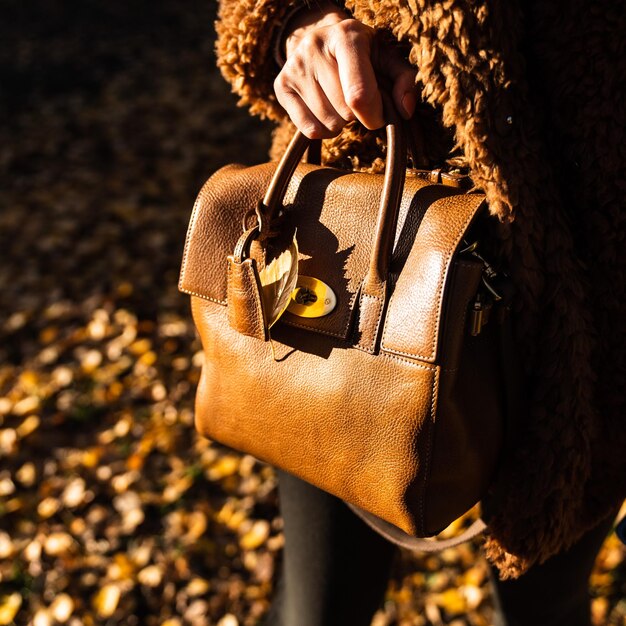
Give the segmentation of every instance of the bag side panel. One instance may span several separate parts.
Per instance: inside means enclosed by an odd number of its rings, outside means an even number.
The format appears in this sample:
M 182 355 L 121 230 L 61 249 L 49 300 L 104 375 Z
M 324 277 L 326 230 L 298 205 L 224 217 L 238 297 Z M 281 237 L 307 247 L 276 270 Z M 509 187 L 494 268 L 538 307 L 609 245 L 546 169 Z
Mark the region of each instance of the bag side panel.
M 426 506 L 426 527 L 434 534 L 447 526 L 446 520 L 460 516 L 485 496 L 494 478 L 503 443 L 504 407 L 502 374 L 500 364 L 499 328 L 495 319 L 491 320 L 476 337 L 469 334 L 467 315 L 481 279 L 482 268 L 480 262 L 459 260 L 453 264 L 443 326 L 446 331 L 441 340 L 441 374 L 438 398 L 438 409 L 434 432 L 433 451 L 425 498 Z

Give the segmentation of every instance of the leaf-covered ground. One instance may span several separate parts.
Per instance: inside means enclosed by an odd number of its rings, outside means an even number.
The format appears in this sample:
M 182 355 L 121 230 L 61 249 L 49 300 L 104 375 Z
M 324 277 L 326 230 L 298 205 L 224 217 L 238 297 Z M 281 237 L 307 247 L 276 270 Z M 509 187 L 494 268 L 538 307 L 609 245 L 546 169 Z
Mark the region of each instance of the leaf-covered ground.
M 201 358 L 185 299 L 176 288 L 182 245 L 193 197 L 206 177 L 223 163 L 264 161 L 270 130 L 241 112 L 214 67 L 211 30 L 215 4 L 207 0 L 119 3 L 98 0 L 34 1 L 4 0 L 0 32 L 0 624 L 32 625 L 227 626 L 258 624 L 268 608 L 283 545 L 273 470 L 197 437 L 193 430 L 193 394 Z M 403 554 L 396 564 L 384 610 L 375 617 L 375 625 L 490 624 L 492 608 L 485 564 L 474 545 L 423 558 Z M 626 612 L 626 553 L 612 535 L 605 543 L 592 580 L 595 624 L 624 624 Z

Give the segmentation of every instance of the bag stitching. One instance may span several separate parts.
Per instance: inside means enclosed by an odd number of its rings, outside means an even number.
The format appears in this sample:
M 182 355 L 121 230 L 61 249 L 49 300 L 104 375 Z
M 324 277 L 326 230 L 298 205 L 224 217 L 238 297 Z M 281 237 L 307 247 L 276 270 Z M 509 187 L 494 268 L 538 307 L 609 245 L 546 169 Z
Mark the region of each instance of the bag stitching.
M 463 316 L 461 322 L 462 329 L 462 333 L 466 333 L 466 325 L 467 315 L 469 311 L 469 305 L 471 301 L 471 296 L 465 304 Z M 473 268 L 475 265 L 475 263 L 462 262 L 460 261 L 455 264 L 458 266 L 468 268 Z M 442 368 L 441 371 L 451 373 L 459 371 L 459 367 L 454 368 Z
M 435 367 L 432 387 L 430 424 L 427 444 L 422 493 L 420 497 L 420 532 L 423 537 L 425 534 L 425 502 L 428 479 L 434 434 L 436 409 L 436 400 L 438 392 L 439 382 L 439 377 Z
M 359 344 L 354 344 L 352 347 L 361 351 L 367 353 L 371 355 L 374 355 L 375 353 L 374 349 L 370 348 L 368 348 Z
M 376 337 L 378 336 L 380 325 L 382 319 L 384 308 L 384 300 L 378 296 L 367 294 L 361 293 L 361 298 L 369 298 L 374 299 L 382 303 L 374 332 L 374 339 L 373 346 L 370 348 L 363 346 L 359 343 L 356 347 L 363 350 L 368 353 L 373 354 L 375 353 Z
M 281 322 L 284 322 L 285 325 L 301 328 L 313 332 L 315 332 L 329 336 L 335 337 L 339 339 L 345 339 L 344 335 L 340 333 L 333 333 L 333 332 L 320 329 L 315 329 L 305 325 L 283 319 Z
M 440 326 L 440 317 L 437 316 L 435 331 L 433 335 L 431 351 L 430 355 L 415 354 L 399 350 L 393 350 L 398 353 L 407 356 L 413 356 L 424 359 L 433 359 L 435 355 L 437 338 Z M 437 292 L 438 310 L 440 309 L 443 289 L 445 281 L 439 283 Z M 460 230 L 457 233 L 457 240 L 461 233 L 465 231 L 475 214 L 475 210 L 464 223 Z M 451 259 L 454 253 L 454 251 L 446 256 L 444 265 L 447 266 Z M 384 342 L 388 318 L 386 318 L 382 341 Z M 391 302 L 395 294 L 391 298 L 389 308 L 391 308 Z
M 256 306 L 255 332 L 257 333 L 257 338 L 265 340 L 265 319 L 261 302 L 260 293 L 258 298 L 254 298 Z M 248 278 L 253 284 L 257 285 L 254 273 L 254 269 L 250 263 L 246 267 L 246 273 L 248 274 Z M 258 336 L 258 335 L 262 335 L 262 337 Z
M 380 356 L 396 360 L 400 362 L 406 363 L 413 366 L 433 372 L 436 371 L 437 367 L 436 365 L 429 365 L 421 363 L 417 363 L 414 361 L 409 360 L 393 354 L 381 351 L 378 356 Z
M 292 326 L 305 329 L 314 332 L 343 339 L 346 339 L 348 329 L 350 324 L 352 311 L 357 294 L 355 292 L 351 297 L 347 311 L 343 316 L 343 330 L 338 333 L 322 329 L 314 328 L 285 319 L 281 320 L 286 324 Z
M 419 358 L 426 360 L 431 360 L 435 357 L 437 338 L 440 326 L 440 317 L 437 316 L 435 331 L 433 335 L 431 352 L 430 355 L 426 355 L 411 353 L 391 348 L 386 349 L 402 355 Z M 456 239 L 458 239 L 461 233 L 465 231 L 467 227 L 474 217 L 478 209 L 484 201 L 484 196 L 480 203 L 466 220 L 462 226 L 457 232 Z M 440 309 L 443 286 L 444 281 L 439 283 L 437 294 L 438 310 Z M 390 317 L 386 316 L 381 343 L 385 343 L 385 337 L 387 330 L 387 322 Z M 446 267 L 454 254 L 454 250 L 445 257 L 445 265 Z M 391 297 L 389 304 L 388 310 L 390 310 L 393 299 L 396 294 L 394 293 Z
M 178 286 L 180 290 L 186 293 L 200 297 L 204 297 L 199 294 L 183 289 L 183 279 L 186 270 L 190 245 L 192 225 L 195 226 L 196 217 L 199 212 L 201 198 L 204 200 L 205 191 L 209 185 L 213 177 L 212 175 L 205 183 L 200 190 L 193 207 L 192 214 L 183 252 L 183 258 L 181 266 L 181 272 Z M 205 298 L 218 302 L 220 302 L 210 297 Z
M 178 288 L 183 293 L 201 298 L 202 299 L 210 301 L 223 306 L 227 304 L 226 300 L 222 301 L 200 293 L 184 288 Z

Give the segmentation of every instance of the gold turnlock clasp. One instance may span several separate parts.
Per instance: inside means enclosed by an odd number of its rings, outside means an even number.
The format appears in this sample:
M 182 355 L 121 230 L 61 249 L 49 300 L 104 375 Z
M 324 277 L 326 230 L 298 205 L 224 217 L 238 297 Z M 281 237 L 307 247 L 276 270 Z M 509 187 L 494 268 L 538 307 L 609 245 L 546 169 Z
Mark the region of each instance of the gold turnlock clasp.
M 292 293 L 290 302 L 285 311 L 299 317 L 310 318 L 316 318 L 325 316 L 332 312 L 335 308 L 337 303 L 337 299 L 335 294 L 329 286 L 320 280 L 312 277 L 299 275 L 296 287 Z

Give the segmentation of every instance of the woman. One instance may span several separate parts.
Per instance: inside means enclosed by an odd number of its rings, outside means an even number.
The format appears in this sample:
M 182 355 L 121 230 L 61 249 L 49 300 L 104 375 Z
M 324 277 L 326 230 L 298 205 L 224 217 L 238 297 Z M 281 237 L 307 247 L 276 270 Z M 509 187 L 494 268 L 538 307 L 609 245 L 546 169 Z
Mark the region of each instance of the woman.
M 626 117 L 624 36 L 626 12 L 617 0 L 558 2 L 502 0 L 348 0 L 344 3 L 265 0 L 222 0 L 218 30 L 218 60 L 223 73 L 253 112 L 281 122 L 272 151 L 278 157 L 293 129 L 287 117 L 310 138 L 325 138 L 322 156 L 327 165 L 377 168 L 381 149 L 375 134 L 362 131 L 383 125 L 379 84 L 386 83 L 402 116 L 418 118 L 424 131 L 423 165 L 440 167 L 447 161 L 468 168 L 476 185 L 485 191 L 499 234 L 499 253 L 518 287 L 515 332 L 523 353 L 529 405 L 515 455 L 509 455 L 495 487 L 495 507 L 484 549 L 503 580 L 523 576 L 517 581 L 499 582 L 499 597 L 507 624 L 590 624 L 586 584 L 593 560 L 619 503 L 626 497 L 624 382 L 625 257 L 623 253 Z M 293 478 L 281 474 L 280 489 L 286 536 L 286 583 L 280 612 L 284 624 L 366 624 L 384 588 L 391 548 L 364 529 L 336 501 Z M 546 593 L 547 575 L 551 575 L 549 609 L 528 615 L 529 594 Z M 372 601 L 349 604 L 359 590 Z M 337 581 L 325 585 L 320 581 L 334 569 Z

